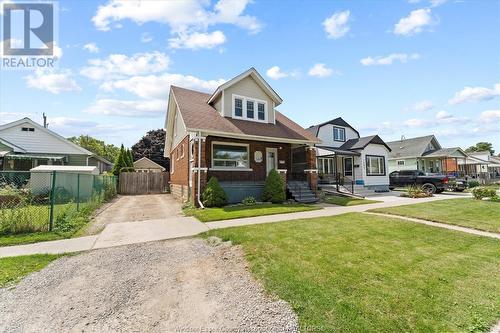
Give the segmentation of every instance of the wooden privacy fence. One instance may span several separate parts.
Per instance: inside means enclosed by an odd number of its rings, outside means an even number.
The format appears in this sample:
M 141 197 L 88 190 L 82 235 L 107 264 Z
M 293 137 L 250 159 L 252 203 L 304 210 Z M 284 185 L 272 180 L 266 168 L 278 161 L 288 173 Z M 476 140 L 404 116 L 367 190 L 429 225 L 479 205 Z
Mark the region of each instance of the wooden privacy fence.
M 119 194 L 129 194 L 133 195 L 138 194 L 142 194 L 165 193 L 169 191 L 169 172 L 121 172 L 119 179 Z

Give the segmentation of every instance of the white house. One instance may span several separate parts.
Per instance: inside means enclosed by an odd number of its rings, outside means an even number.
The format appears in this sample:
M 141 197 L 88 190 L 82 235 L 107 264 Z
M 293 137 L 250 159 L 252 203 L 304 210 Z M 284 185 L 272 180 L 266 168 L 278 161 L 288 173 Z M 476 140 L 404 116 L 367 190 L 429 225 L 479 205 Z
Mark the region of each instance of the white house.
M 345 189 L 352 191 L 356 194 L 367 194 L 374 191 L 380 192 L 389 190 L 388 161 L 388 155 L 391 150 L 383 140 L 377 135 L 361 137 L 358 131 L 340 117 L 321 124 L 312 126 L 308 130 L 323 142 L 316 145 L 317 165 L 320 185 L 343 184 Z

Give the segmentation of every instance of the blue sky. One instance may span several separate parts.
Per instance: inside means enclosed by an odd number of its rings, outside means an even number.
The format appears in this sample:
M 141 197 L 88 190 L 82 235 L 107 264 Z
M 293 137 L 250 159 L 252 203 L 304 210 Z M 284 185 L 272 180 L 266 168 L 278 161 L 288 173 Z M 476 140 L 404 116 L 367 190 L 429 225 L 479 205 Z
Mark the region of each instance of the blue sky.
M 57 69 L 52 71 L 2 70 L 0 80 L 0 124 L 26 116 L 40 122 L 43 111 L 49 116 L 50 128 L 65 136 L 88 134 L 115 144 L 133 145 L 147 130 L 163 127 L 166 110 L 166 102 L 170 84 L 210 92 L 218 85 L 252 66 L 259 71 L 285 101 L 277 108 L 304 127 L 341 116 L 365 135 L 378 133 L 385 141 L 434 133 L 443 146 L 468 146 L 480 141 L 490 141 L 500 153 L 500 1 L 415 0 L 387 1 L 265 1 L 261 0 L 125 1 L 63 1 L 59 2 L 59 27 L 58 46 L 61 54 Z

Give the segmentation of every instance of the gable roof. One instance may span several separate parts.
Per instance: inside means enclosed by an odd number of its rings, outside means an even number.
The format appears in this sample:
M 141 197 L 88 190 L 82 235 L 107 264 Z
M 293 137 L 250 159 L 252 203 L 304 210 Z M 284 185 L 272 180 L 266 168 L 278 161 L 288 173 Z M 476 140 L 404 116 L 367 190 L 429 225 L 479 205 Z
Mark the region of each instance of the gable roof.
M 4 145 L 9 147 L 13 149 L 14 152 L 19 152 L 23 153 L 27 151 L 26 150 L 4 139 L 0 137 L 0 143 L 4 144 Z
M 0 126 L 0 136 L 2 136 L 2 140 L 5 140 L 4 135 L 2 135 L 2 131 L 4 131 L 16 126 L 26 123 L 40 131 L 41 131 L 53 137 L 62 143 L 67 145 L 76 150 L 78 153 L 91 156 L 93 153 L 77 145 L 58 134 L 46 128 L 35 122 L 29 118 L 25 117 L 16 121 L 1 125 Z M 16 145 L 22 149 L 26 152 L 30 152 L 29 148 L 25 147 L 20 143 L 12 143 L 13 139 L 9 139 L 10 143 Z
M 373 136 L 369 136 L 355 139 L 351 139 L 345 142 L 340 148 L 340 149 L 347 150 L 354 150 L 363 149 L 370 144 L 377 144 L 385 146 L 389 151 L 390 153 L 391 149 L 378 135 L 371 135 Z
M 454 154 L 452 153 L 458 152 L 465 157 L 468 155 L 459 147 L 452 147 L 450 148 L 443 148 L 429 152 L 424 153 L 423 156 L 428 157 L 456 157 L 452 155 Z
M 229 118 L 221 116 L 214 107 L 208 104 L 210 95 L 205 93 L 183 88 L 172 86 L 171 91 L 185 126 L 188 131 L 201 131 L 210 132 L 216 135 L 242 138 L 253 139 L 272 139 L 281 140 L 285 142 L 310 143 L 318 143 L 319 139 L 279 112 L 275 110 L 276 123 L 263 123 Z
M 217 88 L 215 92 L 208 98 L 207 103 L 212 103 L 215 99 L 222 91 L 238 82 L 247 77 L 250 76 L 254 79 L 261 89 L 263 89 L 274 101 L 276 106 L 282 103 L 282 99 L 257 71 L 253 66 L 251 68 L 228 81 L 223 84 Z
M 133 162 L 134 168 L 143 169 L 159 169 L 163 171 L 165 171 L 165 168 L 157 163 L 146 157 L 143 157 L 138 160 Z
M 336 117 L 338 118 L 333 119 L 317 125 L 310 126 L 310 127 L 306 129 L 315 136 L 317 136 L 321 127 L 328 124 L 345 127 L 351 128 L 356 134 L 357 132 L 358 137 L 360 136 L 358 131 L 348 123 L 341 117 Z
M 437 149 L 441 149 L 441 147 L 434 135 L 430 135 L 426 136 L 388 142 L 387 143 L 392 152 L 389 154 L 389 158 L 402 158 L 419 157 L 423 155 L 428 145 L 432 142 L 434 142 Z

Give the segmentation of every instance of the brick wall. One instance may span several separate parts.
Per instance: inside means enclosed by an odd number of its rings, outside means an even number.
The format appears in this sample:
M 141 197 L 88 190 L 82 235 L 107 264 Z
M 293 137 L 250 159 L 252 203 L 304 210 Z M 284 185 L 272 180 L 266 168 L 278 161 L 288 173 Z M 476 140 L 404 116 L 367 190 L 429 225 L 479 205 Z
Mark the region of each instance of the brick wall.
M 216 141 L 220 142 L 249 144 L 249 153 L 250 167 L 253 171 L 209 171 L 208 177 L 215 176 L 220 181 L 265 181 L 267 176 L 266 163 L 266 148 L 277 148 L 278 156 L 278 169 L 286 169 L 289 174 L 291 171 L 291 157 L 290 144 L 284 143 L 277 143 L 257 141 L 243 140 L 209 136 L 206 140 L 206 152 L 205 156 L 206 166 L 211 167 L 211 155 L 212 142 Z M 256 162 L 254 157 L 256 151 L 261 151 L 263 158 L 261 162 Z M 285 163 L 280 163 L 281 160 Z
M 189 181 L 189 136 L 186 136 L 172 151 L 170 155 L 170 183 L 172 184 L 183 185 L 187 186 Z

